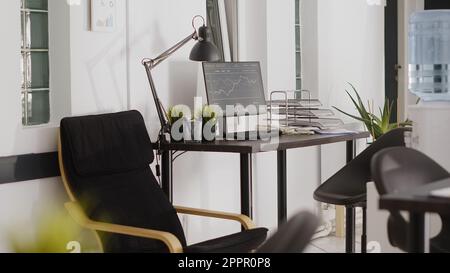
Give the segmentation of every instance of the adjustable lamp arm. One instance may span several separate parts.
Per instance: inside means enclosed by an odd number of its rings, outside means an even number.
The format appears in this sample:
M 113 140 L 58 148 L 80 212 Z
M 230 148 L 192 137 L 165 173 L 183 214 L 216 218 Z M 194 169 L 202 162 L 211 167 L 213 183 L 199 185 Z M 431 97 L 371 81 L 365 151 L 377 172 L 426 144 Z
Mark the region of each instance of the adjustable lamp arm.
M 146 70 L 147 75 L 150 86 L 154 100 L 161 126 L 161 131 L 160 135 L 164 135 L 166 133 L 170 133 L 170 126 L 168 118 L 163 106 L 157 94 L 151 71 L 153 69 L 193 39 L 196 40 L 198 39 L 197 30 L 192 34 L 191 34 L 181 41 L 157 57 L 153 59 L 144 59 L 142 62 Z
M 158 115 L 161 124 L 160 141 L 163 141 L 165 133 L 170 133 L 170 127 L 169 120 L 162 104 L 157 94 L 151 71 L 157 66 L 185 45 L 192 40 L 198 41 L 191 52 L 190 59 L 194 61 L 218 61 L 220 58 L 217 48 L 209 40 L 205 19 L 201 16 L 198 15 L 193 18 L 192 23 L 192 27 L 194 28 L 194 32 L 170 48 L 154 59 L 144 59 L 142 63 L 145 67 L 149 83 L 154 100 Z M 203 25 L 197 29 L 195 24 L 196 19 L 202 19 Z
M 154 68 L 184 46 L 185 45 L 192 40 L 198 40 L 197 30 L 195 32 L 191 34 L 181 41 L 157 57 L 153 59 L 145 59 L 142 61 L 143 65 L 152 69 Z

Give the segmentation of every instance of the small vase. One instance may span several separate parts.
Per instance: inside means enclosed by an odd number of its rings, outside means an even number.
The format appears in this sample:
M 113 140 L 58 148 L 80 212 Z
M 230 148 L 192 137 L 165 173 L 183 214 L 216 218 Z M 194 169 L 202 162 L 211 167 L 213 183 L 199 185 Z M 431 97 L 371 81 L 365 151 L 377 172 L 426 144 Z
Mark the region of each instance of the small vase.
M 203 122 L 203 128 L 202 141 L 205 142 L 211 142 L 215 141 L 216 137 L 216 129 L 217 125 L 215 124 L 211 126 L 211 125 L 208 120 L 204 119 Z
M 184 138 L 184 127 L 183 123 L 181 119 L 177 120 L 175 120 L 171 128 L 170 136 L 171 140 L 171 142 L 182 142 Z M 174 136 L 172 131 L 174 126 L 177 127 L 178 131 L 178 133 L 174 133 L 178 135 Z

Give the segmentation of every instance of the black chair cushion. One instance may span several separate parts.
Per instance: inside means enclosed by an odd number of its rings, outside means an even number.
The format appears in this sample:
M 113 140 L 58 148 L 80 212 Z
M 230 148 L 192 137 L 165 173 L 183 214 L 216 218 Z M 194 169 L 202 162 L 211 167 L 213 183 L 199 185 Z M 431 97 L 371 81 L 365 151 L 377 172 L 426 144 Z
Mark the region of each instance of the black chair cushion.
M 255 249 L 265 241 L 267 234 L 268 230 L 265 228 L 257 228 L 255 229 L 247 230 L 219 238 L 207 241 L 197 244 L 189 246 L 184 248 L 185 253 L 247 253 L 250 251 Z
M 314 199 L 320 202 L 345 206 L 364 206 L 366 199 L 366 183 L 372 180 L 371 169 L 371 158 L 379 151 L 388 147 L 405 146 L 404 139 L 404 133 L 411 130 L 408 128 L 398 128 L 387 133 L 381 137 L 335 174 L 321 185 L 314 193 Z
M 333 179 L 326 182 L 321 185 L 319 189 L 318 188 L 314 194 L 314 199 L 320 202 L 337 205 L 344 206 L 362 206 L 366 201 L 366 181 L 358 183 L 351 182 L 345 175 L 340 175 L 338 176 L 334 176 Z M 348 183 L 344 183 L 345 180 Z
M 176 211 L 159 186 L 149 166 L 153 158 L 153 151 L 143 119 L 138 111 L 130 111 L 121 113 L 86 117 L 76 117 L 63 119 L 61 123 L 61 140 L 63 161 L 70 188 L 89 218 L 99 221 L 170 232 L 178 238 L 184 247 L 186 243 L 186 239 Z M 159 241 L 113 234 L 99 233 L 106 252 L 163 252 L 167 250 L 164 244 Z
M 147 132 L 143 118 L 138 112 L 133 111 L 112 114 L 63 119 L 61 123 L 61 128 L 65 138 L 66 149 L 70 149 L 74 169 L 79 176 L 92 176 L 126 172 L 132 170 L 145 168 L 154 161 L 154 157 L 150 139 Z

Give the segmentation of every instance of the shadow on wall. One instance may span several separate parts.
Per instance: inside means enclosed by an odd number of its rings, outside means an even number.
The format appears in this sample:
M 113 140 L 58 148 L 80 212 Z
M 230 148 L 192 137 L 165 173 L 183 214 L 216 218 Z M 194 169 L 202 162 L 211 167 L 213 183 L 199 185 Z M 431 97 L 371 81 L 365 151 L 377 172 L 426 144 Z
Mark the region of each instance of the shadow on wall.
M 133 47 L 138 47 L 144 40 L 146 43 L 145 48 L 147 48 L 147 55 L 139 56 L 140 59 L 132 60 L 131 66 L 141 62 L 145 58 L 155 58 L 168 49 L 169 46 L 162 34 L 160 22 L 153 22 L 151 29 L 147 28 L 143 31 L 137 34 L 130 34 L 134 39 L 128 42 L 131 52 Z M 145 79 L 145 83 L 144 88 L 148 95 L 146 100 L 144 109 L 142 113 L 145 118 L 147 128 L 150 134 L 152 140 L 156 139 L 159 129 L 159 121 L 149 86 L 147 80 L 147 76 L 144 67 L 142 67 L 140 77 L 141 79 Z M 167 91 L 170 97 L 170 91 L 157 89 L 160 100 L 164 101 L 163 97 Z M 158 81 L 156 84 L 158 89 L 161 83 L 156 78 L 154 74 L 154 81 Z M 168 104 L 164 106 L 168 109 Z M 158 70 L 162 68 L 160 67 L 155 69 Z M 172 43 L 178 42 L 176 40 Z M 168 64 L 164 63 L 163 66 Z
M 86 70 L 87 70 L 90 83 L 93 92 L 92 93 L 95 101 L 96 107 L 99 111 L 110 112 L 112 111 L 102 104 L 102 100 L 101 93 L 96 86 L 101 84 L 96 84 L 96 79 L 100 78 L 102 77 L 96 77 L 96 71 L 98 72 L 102 70 L 97 69 L 106 63 L 107 69 L 109 75 L 109 79 L 112 81 L 114 90 L 112 90 L 115 96 L 123 109 L 126 109 L 126 102 L 123 101 L 121 94 L 122 91 L 118 85 L 114 68 L 117 67 L 117 60 L 120 60 L 125 48 L 121 48 L 118 52 L 111 52 L 115 45 L 125 36 L 125 32 L 123 31 L 117 34 L 115 38 L 96 55 L 88 61 L 86 63 Z
M 169 63 L 169 93 L 168 100 L 169 106 L 181 104 L 186 105 L 193 109 L 194 105 L 194 99 L 197 95 L 197 91 L 198 69 L 199 64 L 195 62 L 183 61 L 173 61 Z M 206 100 L 202 103 L 206 104 Z
M 168 49 L 169 45 L 167 43 L 165 38 L 162 34 L 160 24 L 156 21 L 153 25 L 153 31 L 146 31 L 146 32 L 150 38 L 149 41 L 150 41 L 149 48 L 156 55 L 151 57 L 155 57 L 164 51 Z M 174 44 L 178 41 L 173 41 L 173 45 Z M 136 37 L 140 37 L 142 35 L 140 35 Z

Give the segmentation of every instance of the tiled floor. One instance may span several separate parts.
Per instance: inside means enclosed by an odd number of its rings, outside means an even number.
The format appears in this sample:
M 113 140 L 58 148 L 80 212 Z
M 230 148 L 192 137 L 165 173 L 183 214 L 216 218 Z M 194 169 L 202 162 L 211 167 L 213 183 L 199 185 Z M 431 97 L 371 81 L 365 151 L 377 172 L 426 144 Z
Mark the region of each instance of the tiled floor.
M 307 253 L 344 253 L 345 251 L 345 238 L 340 238 L 332 236 L 328 237 L 326 237 L 317 239 L 312 241 L 311 243 L 304 252 Z M 360 241 L 356 239 L 356 248 L 357 252 L 360 252 L 361 246 Z
M 333 235 L 326 237 L 320 238 L 313 240 L 304 252 L 307 253 L 345 253 L 345 238 L 340 238 Z M 356 245 L 355 243 L 356 252 L 361 252 L 361 226 L 357 224 L 356 231 L 356 239 L 355 237 Z

